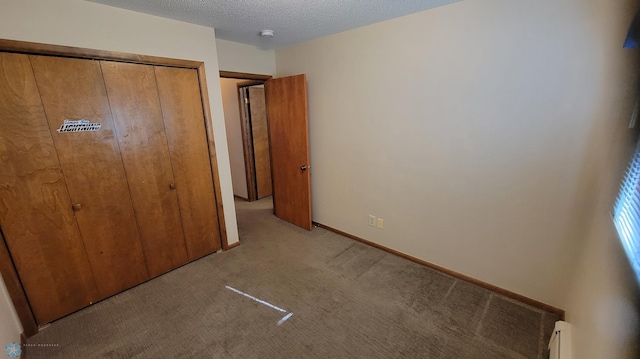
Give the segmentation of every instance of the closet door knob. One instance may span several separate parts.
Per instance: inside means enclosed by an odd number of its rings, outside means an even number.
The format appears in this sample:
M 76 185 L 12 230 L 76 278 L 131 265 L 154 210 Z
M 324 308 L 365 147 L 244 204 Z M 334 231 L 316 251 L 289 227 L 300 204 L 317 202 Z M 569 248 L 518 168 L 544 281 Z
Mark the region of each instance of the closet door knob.
M 171 190 L 175 190 L 176 189 L 176 185 L 175 183 L 171 183 L 169 186 L 169 187 Z
M 82 205 L 79 203 L 74 203 L 76 204 L 72 204 L 72 209 L 75 213 L 76 212 L 82 209 Z

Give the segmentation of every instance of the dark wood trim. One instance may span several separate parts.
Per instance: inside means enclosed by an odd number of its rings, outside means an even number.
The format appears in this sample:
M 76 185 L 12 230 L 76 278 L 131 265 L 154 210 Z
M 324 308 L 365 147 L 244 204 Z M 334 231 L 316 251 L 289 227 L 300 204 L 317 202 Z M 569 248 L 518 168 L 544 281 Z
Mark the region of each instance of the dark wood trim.
M 266 75 L 246 73 L 226 71 L 220 71 L 219 74 L 221 78 L 232 78 L 236 79 L 257 80 L 261 80 L 265 81 L 270 79 L 273 77 L 270 75 Z
M 276 212 L 276 189 L 273 184 L 275 183 L 274 178 L 273 170 L 274 166 L 272 152 L 273 154 L 273 145 L 272 147 L 273 140 L 271 136 L 269 108 L 267 101 L 266 105 L 267 105 L 266 111 L 267 119 L 268 145 L 269 147 L 270 164 L 271 170 L 272 194 L 271 195 L 272 201 L 273 215 L 277 217 L 279 216 Z M 265 102 L 267 98 L 268 85 L 265 81 Z M 312 229 L 313 227 L 313 221 L 312 223 Z
M 239 242 L 232 243 L 232 244 L 228 246 L 228 250 L 234 249 L 235 248 L 239 246 L 240 246 L 241 243 L 238 241 Z
M 78 58 L 117 61 L 153 65 L 198 69 L 201 63 L 198 61 L 185 60 L 152 56 L 132 54 L 117 52 L 55 45 L 0 39 L 0 51 L 30 54 L 47 55 Z
M 226 227 L 224 211 L 218 166 L 217 157 L 214 138 L 213 125 L 210 109 L 210 105 L 207 85 L 206 80 L 206 75 L 203 62 L 197 68 L 201 93 L 202 105 L 203 105 L 210 157 L 210 162 L 212 171 L 214 186 L 214 191 L 216 199 L 218 223 L 220 232 L 222 249 L 225 250 L 229 249 Z
M 8 292 L 23 328 L 23 335 L 28 338 L 34 335 L 38 332 L 38 326 L 19 278 L 9 251 L 1 231 L 0 234 L 0 274 L 1 274 Z
M 237 195 L 234 194 L 234 198 L 236 198 L 244 201 L 248 201 L 248 199 L 244 197 Z
M 249 81 L 237 82 L 238 87 L 248 87 L 253 86 L 262 85 L 267 81 L 263 80 L 251 80 Z
M 238 98 L 240 120 L 243 151 L 247 189 L 247 200 L 251 202 L 257 200 L 257 190 L 255 168 L 255 163 L 252 130 L 251 126 L 249 109 L 244 102 L 244 98 L 240 91 L 242 87 L 238 84 L 236 84 L 237 89 L 236 91 Z
M 477 279 L 449 269 L 423 260 L 393 249 L 367 240 L 316 222 L 313 222 L 316 226 L 376 248 L 380 249 L 391 254 L 401 257 L 416 263 L 433 269 L 456 278 L 476 285 L 482 287 L 536 308 L 559 315 L 563 321 L 565 318 L 565 311 L 555 307 L 507 290 Z

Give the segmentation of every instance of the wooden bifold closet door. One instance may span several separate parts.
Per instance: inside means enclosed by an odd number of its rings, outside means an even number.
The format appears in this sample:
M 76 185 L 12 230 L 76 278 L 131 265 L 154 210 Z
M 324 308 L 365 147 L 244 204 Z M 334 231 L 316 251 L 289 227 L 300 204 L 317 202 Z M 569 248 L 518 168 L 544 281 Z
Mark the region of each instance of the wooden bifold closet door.
M 0 52 L 0 159 L 0 224 L 10 253 L 37 322 L 44 324 L 222 248 L 197 70 L 105 61 L 4 53 Z M 99 130 L 80 132 L 59 131 L 66 121 L 86 120 L 100 125 Z
M 176 188 L 167 142 L 153 66 L 111 62 L 103 61 L 101 65 L 115 122 L 123 160 L 127 175 L 141 240 L 147 260 L 147 266 L 150 276 L 154 277 L 187 262 L 187 253 L 185 244 Z
M 0 53 L 0 157 L 2 161 L 0 168 L 0 224 L 14 263 L 34 314 L 38 323 L 46 323 L 96 301 L 99 297 L 77 223 L 73 214 L 71 201 L 42 104 L 28 56 L 16 54 Z
M 30 56 L 32 66 L 61 167 L 65 177 L 72 202 L 76 207 L 75 214 L 98 291 L 102 298 L 112 295 L 148 279 L 148 275 L 140 242 L 125 172 L 122 161 L 113 121 L 99 62 L 88 60 L 40 56 Z M 69 133 L 57 131 L 67 119 L 71 120 L 86 119 L 102 125 L 101 131 Z
M 209 154 L 197 73 L 193 70 L 157 66 L 155 70 L 171 158 L 176 179 L 186 243 L 190 261 L 222 248 L 218 222 L 213 220 L 217 216 L 217 212 Z

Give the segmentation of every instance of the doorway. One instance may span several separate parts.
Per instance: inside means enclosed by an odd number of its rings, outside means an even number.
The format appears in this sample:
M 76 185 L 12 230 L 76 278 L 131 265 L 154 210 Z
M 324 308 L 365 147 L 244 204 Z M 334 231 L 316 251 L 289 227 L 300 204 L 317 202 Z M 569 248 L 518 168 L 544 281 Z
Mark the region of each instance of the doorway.
M 267 116 L 264 85 L 265 80 L 247 80 L 243 78 L 222 78 L 220 80 L 230 158 L 234 196 L 250 202 L 272 195 L 271 165 L 270 161 Z
M 308 127 L 306 78 L 304 74 L 273 79 L 268 75 L 259 75 L 220 71 L 220 80 L 229 149 L 234 196 L 250 202 L 272 195 L 273 207 L 275 216 L 308 230 L 312 229 Z

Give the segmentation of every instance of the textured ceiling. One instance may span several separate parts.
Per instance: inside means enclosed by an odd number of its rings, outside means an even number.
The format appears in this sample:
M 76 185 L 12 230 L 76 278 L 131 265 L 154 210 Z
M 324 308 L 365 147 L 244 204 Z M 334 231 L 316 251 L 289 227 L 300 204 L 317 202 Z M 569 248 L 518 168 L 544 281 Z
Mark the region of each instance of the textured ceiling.
M 216 37 L 223 39 L 257 46 L 263 48 L 275 48 L 293 44 L 344 31 L 405 15 L 456 2 L 461 0 L 88 0 L 94 2 L 216 28 Z M 274 30 L 275 36 L 270 39 L 264 39 L 259 36 L 259 32 L 265 29 Z

